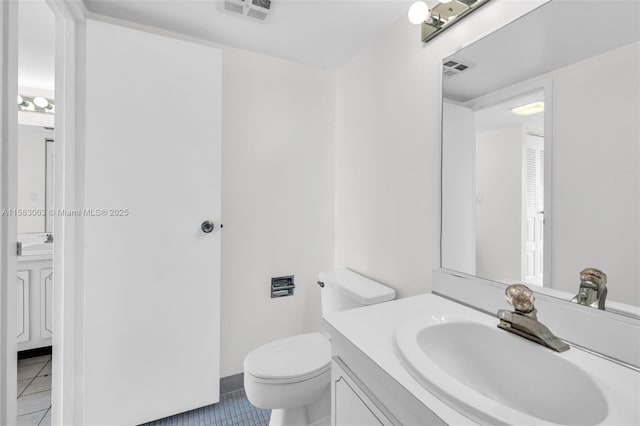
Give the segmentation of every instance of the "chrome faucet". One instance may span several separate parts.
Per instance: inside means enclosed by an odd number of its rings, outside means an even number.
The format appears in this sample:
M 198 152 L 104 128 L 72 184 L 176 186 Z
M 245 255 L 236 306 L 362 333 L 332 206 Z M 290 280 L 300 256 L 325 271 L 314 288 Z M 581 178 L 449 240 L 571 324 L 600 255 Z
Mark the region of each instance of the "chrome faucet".
M 551 333 L 549 329 L 537 320 L 537 311 L 534 305 L 535 298 L 533 292 L 527 286 L 520 284 L 514 284 L 507 287 L 505 291 L 506 298 L 509 303 L 514 308 L 513 312 L 505 310 L 499 310 L 497 314 L 500 321 L 498 327 L 559 352 L 563 352 L 570 349 L 569 345 L 564 342 Z
M 605 305 L 607 293 L 607 275 L 603 272 L 594 268 L 588 268 L 581 271 L 580 276 L 581 281 L 578 294 L 570 300 L 571 302 L 600 309 L 601 310 L 605 310 Z

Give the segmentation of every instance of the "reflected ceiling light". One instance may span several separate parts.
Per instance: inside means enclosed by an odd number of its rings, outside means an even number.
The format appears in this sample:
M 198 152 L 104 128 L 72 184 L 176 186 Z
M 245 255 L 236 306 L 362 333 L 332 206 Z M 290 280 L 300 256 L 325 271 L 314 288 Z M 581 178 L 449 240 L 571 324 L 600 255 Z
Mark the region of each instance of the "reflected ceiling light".
M 33 99 L 34 104 L 38 107 L 42 108 L 46 108 L 49 106 L 49 102 L 46 98 L 39 96 Z
M 431 12 L 427 4 L 423 1 L 415 1 L 410 7 L 408 13 L 408 18 L 411 23 L 417 25 L 422 23 L 431 17 Z
M 18 110 L 28 112 L 44 113 L 55 114 L 55 103 L 53 99 L 49 99 L 41 96 L 36 96 L 36 97 L 25 95 L 17 95 L 17 104 Z
M 515 114 L 526 116 L 536 114 L 544 111 L 544 101 L 536 101 L 531 103 L 519 106 L 511 109 L 511 111 Z

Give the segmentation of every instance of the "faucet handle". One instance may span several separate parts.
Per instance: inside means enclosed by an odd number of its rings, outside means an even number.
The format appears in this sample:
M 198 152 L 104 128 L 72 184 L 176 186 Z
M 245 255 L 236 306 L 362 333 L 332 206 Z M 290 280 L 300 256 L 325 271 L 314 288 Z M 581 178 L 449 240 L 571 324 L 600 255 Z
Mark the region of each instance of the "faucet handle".
M 534 304 L 535 298 L 533 291 L 523 284 L 512 284 L 507 287 L 505 291 L 506 299 L 511 306 L 518 312 L 526 314 L 533 312 L 535 308 Z
M 580 278 L 581 282 L 590 282 L 596 285 L 599 289 L 607 285 L 607 275 L 599 269 L 593 268 L 586 268 L 580 272 Z

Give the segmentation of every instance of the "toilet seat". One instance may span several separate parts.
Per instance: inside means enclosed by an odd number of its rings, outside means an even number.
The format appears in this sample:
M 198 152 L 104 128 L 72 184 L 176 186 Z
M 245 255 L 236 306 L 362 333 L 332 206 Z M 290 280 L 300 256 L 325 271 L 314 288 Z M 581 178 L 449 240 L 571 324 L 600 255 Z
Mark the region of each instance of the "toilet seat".
M 244 361 L 244 372 L 257 382 L 276 384 L 296 383 L 314 378 L 326 373 L 330 370 L 331 358 L 331 345 L 327 338 L 319 333 L 310 333 L 277 340 L 266 344 L 256 349 L 247 355 Z

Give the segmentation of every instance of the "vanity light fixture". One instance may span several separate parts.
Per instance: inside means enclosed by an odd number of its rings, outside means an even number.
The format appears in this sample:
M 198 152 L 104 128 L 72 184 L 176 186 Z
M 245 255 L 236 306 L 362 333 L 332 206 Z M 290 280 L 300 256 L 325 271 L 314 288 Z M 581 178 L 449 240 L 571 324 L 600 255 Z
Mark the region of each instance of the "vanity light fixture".
M 408 12 L 408 17 L 410 22 L 417 25 L 421 25 L 421 39 L 425 43 L 432 39 L 482 6 L 492 0 L 442 0 L 436 5 L 431 10 L 424 1 L 420 0 L 411 5 Z
M 50 99 L 40 96 L 33 97 L 24 95 L 18 95 L 17 100 L 17 104 L 18 110 L 31 112 L 52 113 L 52 115 L 55 111 L 55 105 L 53 99 Z
M 537 101 L 530 103 L 512 108 L 511 110 L 514 114 L 526 116 L 536 114 L 544 111 L 544 101 Z
M 427 4 L 423 1 L 415 1 L 410 7 L 408 11 L 408 18 L 411 23 L 415 25 L 420 24 L 425 21 L 431 17 L 431 12 Z

